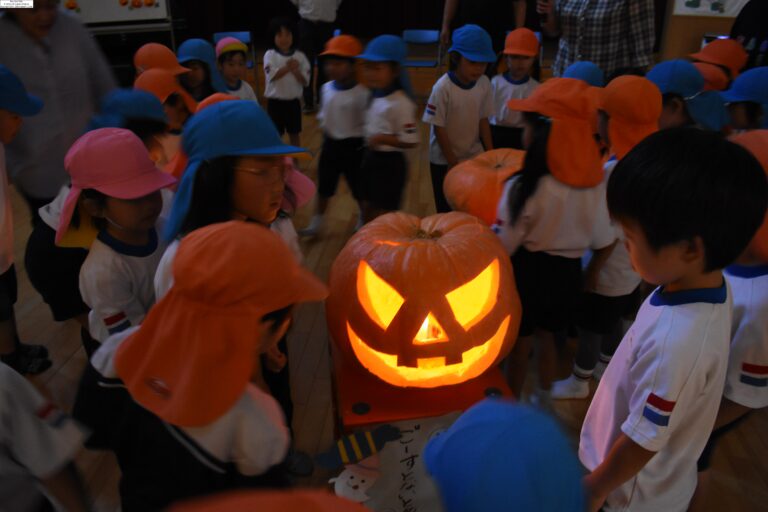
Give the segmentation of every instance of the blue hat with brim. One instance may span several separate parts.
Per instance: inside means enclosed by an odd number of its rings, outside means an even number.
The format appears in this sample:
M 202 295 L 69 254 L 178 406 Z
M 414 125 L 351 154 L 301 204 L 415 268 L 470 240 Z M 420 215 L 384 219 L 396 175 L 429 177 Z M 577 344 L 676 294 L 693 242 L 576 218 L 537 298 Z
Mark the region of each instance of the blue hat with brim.
M 705 91 L 692 98 L 686 100 L 686 104 L 689 114 L 696 124 L 705 129 L 718 132 L 730 123 L 730 116 L 721 95 L 716 91 Z
M 19 78 L 5 66 L 0 64 L 0 109 L 6 110 L 21 116 L 32 116 L 38 114 L 43 107 L 43 101 L 39 98 L 33 95 L 28 94 L 23 84 Z
M 232 100 L 220 102 L 202 110 L 191 118 L 185 126 L 182 136 L 182 147 L 188 158 L 188 164 L 184 171 L 175 196 L 173 206 L 164 233 L 166 240 L 172 240 L 178 235 L 189 212 L 196 175 L 200 165 L 204 161 L 226 156 L 286 156 L 309 157 L 309 151 L 304 148 L 288 145 L 283 142 L 270 118 L 256 102 L 249 100 Z
M 506 399 L 488 398 L 469 409 L 445 432 L 430 440 L 423 451 L 425 465 L 440 490 L 446 512 L 482 512 L 508 510 L 527 510 L 573 512 L 584 512 L 586 501 L 581 482 L 582 472 L 581 467 L 566 437 L 551 417 L 530 407 L 518 405 Z
M 452 37 L 452 45 L 448 51 L 458 53 L 470 61 L 492 63 L 496 62 L 497 56 L 493 49 L 491 38 L 489 34 L 482 28 L 477 25 L 469 24 L 461 27 L 454 31 Z
M 604 72 L 595 64 L 589 61 L 580 61 L 572 64 L 565 70 L 562 76 L 564 78 L 572 78 L 581 80 L 594 87 L 605 87 L 605 79 Z
M 382 35 L 373 39 L 367 44 L 363 53 L 356 58 L 373 62 L 394 62 L 400 65 L 400 72 L 399 79 L 404 90 L 409 96 L 413 95 L 408 73 L 404 66 L 407 55 L 407 45 L 400 37 L 393 35 Z
M 105 96 L 101 103 L 100 112 L 92 118 L 86 131 L 102 128 L 124 128 L 129 119 L 144 119 L 167 123 L 168 121 L 163 105 L 156 96 L 146 91 L 135 89 L 116 89 Z
M 758 103 L 762 105 L 768 104 L 768 67 L 757 67 L 749 70 L 738 76 L 733 82 L 728 90 L 722 92 L 721 95 L 726 103 L 747 102 L 751 102 Z
M 219 92 L 228 92 L 225 82 L 219 71 L 217 66 L 215 49 L 212 44 L 203 39 L 194 38 L 184 41 L 179 47 L 177 53 L 177 57 L 180 64 L 184 64 L 194 60 L 202 62 L 207 65 L 212 87 Z

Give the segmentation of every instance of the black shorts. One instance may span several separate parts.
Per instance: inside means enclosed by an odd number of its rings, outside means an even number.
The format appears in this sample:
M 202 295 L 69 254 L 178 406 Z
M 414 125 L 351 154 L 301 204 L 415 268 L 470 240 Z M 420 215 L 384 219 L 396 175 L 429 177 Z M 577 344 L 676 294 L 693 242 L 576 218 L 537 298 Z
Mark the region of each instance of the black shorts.
M 27 243 L 25 255 L 25 264 L 28 276 L 33 286 L 49 306 L 56 321 L 64 321 L 88 312 L 90 308 L 83 302 L 79 288 L 79 276 L 81 267 L 87 256 L 88 251 L 84 249 L 70 248 L 63 248 L 55 245 L 55 231 L 42 221 L 35 226 Z
M 581 259 L 556 256 L 543 252 L 530 252 L 521 246 L 512 258 L 514 273 L 523 311 L 519 336 L 531 336 L 537 328 L 551 332 L 555 332 L 566 329 L 574 320 L 582 287 Z
M 495 149 L 502 148 L 524 149 L 522 141 L 523 129 L 521 128 L 491 125 L 491 131 L 493 146 Z
M 330 198 L 335 194 L 340 176 L 343 174 L 345 178 L 353 196 L 358 200 L 359 177 L 364 150 L 364 142 L 363 138 L 333 139 L 325 136 L 318 164 L 318 194 L 324 198 Z
M 11 265 L 3 274 L 0 274 L 0 321 L 4 322 L 10 320 L 13 315 L 13 307 L 17 300 L 18 296 L 18 287 L 15 266 Z
M 582 294 L 578 312 L 577 324 L 581 328 L 602 335 L 610 334 L 616 325 L 624 316 L 631 315 L 638 302 L 640 291 L 638 286 L 632 293 L 623 296 L 611 297 L 589 292 Z
M 283 133 L 296 134 L 300 133 L 302 128 L 302 121 L 301 104 L 299 99 L 289 100 L 267 99 L 267 111 L 275 126 L 279 134 L 283 136 Z
M 399 210 L 406 183 L 407 173 L 407 166 L 406 159 L 403 153 L 399 151 L 384 152 L 384 151 L 365 150 L 360 175 L 360 198 L 370 203 L 377 208 L 388 211 Z

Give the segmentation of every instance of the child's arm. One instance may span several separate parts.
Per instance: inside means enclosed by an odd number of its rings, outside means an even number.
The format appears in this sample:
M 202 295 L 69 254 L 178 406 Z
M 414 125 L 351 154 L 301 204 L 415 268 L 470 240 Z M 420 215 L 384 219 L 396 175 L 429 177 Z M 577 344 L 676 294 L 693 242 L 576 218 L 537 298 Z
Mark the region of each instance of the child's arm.
M 368 143 L 371 147 L 388 146 L 404 149 L 410 149 L 416 147 L 418 143 L 404 142 L 399 139 L 398 135 L 392 134 L 376 134 L 368 138 Z
M 286 75 L 291 72 L 289 66 L 287 65 L 280 67 L 277 55 L 273 50 L 268 50 L 264 57 L 264 65 L 265 77 L 268 82 L 279 80 Z
M 723 397 L 715 422 L 713 429 L 715 430 L 731 423 L 735 421 L 753 409 L 730 400 L 727 398 Z
M 515 20 L 516 28 L 524 28 L 526 19 L 527 11 L 527 2 L 524 0 L 515 0 L 513 5 L 514 9 Z
M 593 291 L 597 288 L 599 274 L 602 268 L 612 253 L 618 241 L 614 241 L 613 243 L 606 247 L 599 249 L 593 251 L 593 255 L 585 271 L 584 285 L 585 291 Z
M 390 134 L 386 133 L 381 133 L 373 135 L 368 138 L 368 145 L 374 148 L 385 145 L 403 149 L 408 149 L 416 147 L 419 141 L 419 134 L 417 128 L 415 116 L 415 107 L 410 100 L 408 100 L 395 105 L 385 114 L 394 133 Z
M 76 469 L 74 464 L 70 462 L 69 464 L 53 475 L 42 480 L 43 485 L 53 498 L 62 506 L 62 510 L 70 512 L 83 512 L 91 510 L 91 508 L 80 476 Z
M 306 57 L 301 53 L 297 51 L 297 58 L 293 58 L 293 63 L 291 68 L 291 72 L 299 83 L 303 86 L 306 86 L 309 82 L 309 76 L 310 66 L 308 61 Z
M 437 142 L 446 160 L 449 169 L 455 166 L 459 162 L 453 151 L 452 146 L 445 128 L 441 126 L 433 125 Z
M 490 125 L 488 118 L 487 117 L 480 120 L 479 127 L 481 141 L 486 151 L 494 149 L 492 139 Z
M 584 484 L 587 491 L 589 503 L 588 512 L 598 511 L 609 494 L 614 490 L 636 475 L 656 453 L 645 449 L 622 433 L 617 439 L 603 462 L 588 475 L 584 477 Z

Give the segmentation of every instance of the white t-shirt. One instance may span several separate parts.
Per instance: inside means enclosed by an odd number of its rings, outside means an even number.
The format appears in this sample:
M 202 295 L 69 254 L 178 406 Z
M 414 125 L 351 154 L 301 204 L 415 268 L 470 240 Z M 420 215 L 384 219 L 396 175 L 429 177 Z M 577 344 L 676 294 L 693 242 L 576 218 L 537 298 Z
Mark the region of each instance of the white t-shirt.
M 412 144 L 418 144 L 420 139 L 416 123 L 416 106 L 403 90 L 397 90 L 385 96 L 375 95 L 365 115 L 365 137 L 369 138 L 374 135 L 381 134 L 396 135 L 400 142 Z M 372 148 L 377 151 L 388 152 L 398 151 L 403 153 L 405 149 L 383 145 Z
M 446 132 L 456 158 L 460 161 L 474 157 L 484 151 L 480 136 L 480 120 L 489 118 L 494 114 L 490 81 L 483 75 L 475 84 L 468 86 L 461 84 L 450 71 L 442 76 L 434 85 L 421 121 L 432 125 L 430 132 L 430 163 L 445 165 L 447 162 L 438 143 L 434 130 L 435 126 L 444 128 Z
M 498 74 L 491 79 L 491 86 L 493 98 L 493 113 L 489 120 L 492 125 L 520 128 L 524 127 L 523 120 L 523 113 L 519 111 L 511 110 L 507 107 L 507 102 L 512 99 L 524 99 L 529 97 L 536 88 L 540 85 L 538 81 L 530 77 L 518 82 L 514 81 L 505 74 Z
M 42 501 L 39 480 L 51 477 L 72 461 L 81 448 L 85 436 L 76 422 L 51 404 L 36 390 L 32 384 L 5 364 L 0 363 L 0 509 L 10 511 L 37 510 Z
M 273 79 L 274 75 L 292 59 L 298 61 L 300 73 L 304 78 L 307 84 L 309 82 L 310 64 L 304 53 L 298 50 L 294 50 L 291 54 L 287 55 L 273 49 L 269 49 L 264 56 L 264 68 L 266 81 L 265 90 L 265 97 L 270 99 L 289 100 L 300 99 L 303 95 L 303 91 L 304 85 L 298 81 L 294 74 L 289 72 L 276 80 Z
M 371 95 L 370 90 L 359 83 L 350 88 L 346 89 L 341 88 L 335 81 L 329 81 L 322 86 L 321 103 L 317 118 L 327 137 L 337 140 L 352 138 L 360 138 L 364 136 L 365 122 L 365 117 Z
M 514 177 L 506 183 L 498 206 L 496 223 L 492 227 L 499 237 L 509 254 L 514 254 L 522 244 L 530 252 L 542 251 L 552 255 L 570 258 L 580 258 L 589 249 L 600 249 L 611 245 L 616 239 L 616 232 L 611 223 L 605 198 L 606 190 L 606 180 L 592 188 L 581 189 L 568 186 L 560 182 L 550 175 L 546 175 L 540 178 L 535 192 L 528 198 L 517 220 L 511 221 L 508 204 L 513 185 L 518 178 Z
M 768 265 L 746 267 L 735 265 L 726 269 L 725 275 L 733 294 L 733 322 L 731 331 L 732 337 L 724 396 L 730 400 L 746 407 L 756 409 L 768 406 Z
M 153 232 L 149 245 L 142 247 L 129 246 L 114 239 L 105 232 L 101 232 L 93 243 L 80 272 L 80 289 L 83 300 L 91 309 L 89 316 L 89 329 L 91 336 L 99 342 L 103 342 L 111 335 L 141 323 L 155 300 L 153 277 L 167 245 L 156 235 L 159 228 Z
M 242 100 L 250 100 L 258 102 L 257 97 L 251 85 L 244 80 L 240 80 L 237 88 L 233 89 L 228 85 L 226 93 L 237 97 Z
M 60 221 L 60 215 L 70 191 L 70 187 L 65 185 L 60 188 L 59 192 L 51 203 L 40 208 L 38 212 L 43 222 L 55 231 L 58 229 Z
M 657 453 L 637 475 L 609 494 L 606 509 L 639 512 L 686 512 L 697 483 L 697 461 L 711 433 L 719 407 L 725 380 L 730 340 L 732 297 L 726 282 L 720 288 L 666 293 L 658 289 L 644 302 L 633 325 L 625 336 L 603 375 L 582 426 L 579 451 L 580 461 L 591 471 L 603 462 L 620 434 L 624 434 L 643 448 Z
M 0 142 L 0 274 L 4 273 L 10 268 L 13 263 L 14 257 L 14 248 L 13 225 L 11 201 L 9 185 L 5 161 L 5 146 Z

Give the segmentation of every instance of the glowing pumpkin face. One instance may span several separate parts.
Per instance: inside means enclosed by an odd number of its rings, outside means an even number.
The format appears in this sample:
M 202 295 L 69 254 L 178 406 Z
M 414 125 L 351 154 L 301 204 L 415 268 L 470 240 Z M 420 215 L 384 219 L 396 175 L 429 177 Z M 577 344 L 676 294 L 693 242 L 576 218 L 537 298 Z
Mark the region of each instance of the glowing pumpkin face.
M 358 232 L 337 257 L 331 272 L 331 293 L 326 305 L 329 327 L 340 352 L 353 357 L 373 374 L 392 385 L 429 388 L 460 383 L 478 376 L 506 356 L 517 333 L 520 317 L 520 306 L 508 257 L 494 234 L 475 218 L 462 213 L 452 212 L 422 219 L 402 213 L 392 213 L 379 218 Z

